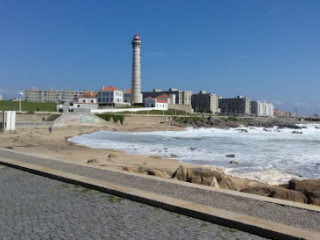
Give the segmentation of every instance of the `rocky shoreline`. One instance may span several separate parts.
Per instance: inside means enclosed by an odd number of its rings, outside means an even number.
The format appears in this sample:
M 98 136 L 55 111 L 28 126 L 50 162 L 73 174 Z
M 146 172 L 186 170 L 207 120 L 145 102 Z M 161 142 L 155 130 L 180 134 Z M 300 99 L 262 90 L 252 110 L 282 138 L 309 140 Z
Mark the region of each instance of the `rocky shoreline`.
M 237 128 L 242 126 L 245 127 L 256 127 L 271 128 L 276 126 L 280 129 L 284 128 L 297 129 L 301 129 L 301 127 L 295 125 L 297 124 L 306 123 L 305 119 L 299 118 L 279 118 L 257 117 L 236 117 L 230 116 L 232 117 L 211 116 L 205 117 L 207 116 L 199 116 L 195 117 L 174 117 L 171 123 L 177 125 L 181 127 L 208 128 Z
M 294 179 L 290 180 L 288 184 L 279 185 L 279 186 L 264 184 L 254 180 L 239 178 L 224 174 L 220 169 L 213 167 L 208 168 L 200 167 L 191 168 L 183 166 L 179 166 L 173 173 L 167 170 L 156 168 L 140 167 L 136 168 L 132 167 L 123 167 L 122 170 L 159 177 L 168 178 L 186 182 L 208 186 L 217 189 L 226 189 L 268 197 L 314 205 L 320 206 L 320 179 L 314 179 L 300 180 Z

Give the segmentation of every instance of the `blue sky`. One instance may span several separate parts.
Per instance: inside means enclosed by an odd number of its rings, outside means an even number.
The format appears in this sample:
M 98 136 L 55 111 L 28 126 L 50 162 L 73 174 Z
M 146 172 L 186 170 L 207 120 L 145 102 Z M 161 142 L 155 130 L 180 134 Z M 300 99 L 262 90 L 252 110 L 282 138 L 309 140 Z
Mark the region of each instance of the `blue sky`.
M 307 114 L 320 113 L 320 0 L 226 0 L 222 1 L 204 0 L 140 0 L 86 0 L 28 0 L 23 1 L 11 0 L 0 0 L 0 92 L 6 98 L 17 97 L 18 90 L 29 89 L 33 86 L 39 89 L 47 89 L 53 86 L 55 89 L 96 90 L 103 86 L 112 85 L 121 89 L 131 88 L 131 41 L 135 31 L 139 34 L 142 41 L 141 55 L 142 91 L 150 91 L 155 88 L 167 89 L 172 87 L 195 92 L 205 90 L 223 97 L 246 96 L 254 100 L 265 100 L 274 103 L 277 108 Z

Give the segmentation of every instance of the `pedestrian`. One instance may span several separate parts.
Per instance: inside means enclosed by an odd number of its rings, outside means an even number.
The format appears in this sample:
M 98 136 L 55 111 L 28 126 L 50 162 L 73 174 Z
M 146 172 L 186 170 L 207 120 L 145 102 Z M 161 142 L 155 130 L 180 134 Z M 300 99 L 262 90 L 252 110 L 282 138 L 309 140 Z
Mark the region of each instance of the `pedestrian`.
M 52 132 L 52 126 L 49 126 L 48 130 L 51 135 Z

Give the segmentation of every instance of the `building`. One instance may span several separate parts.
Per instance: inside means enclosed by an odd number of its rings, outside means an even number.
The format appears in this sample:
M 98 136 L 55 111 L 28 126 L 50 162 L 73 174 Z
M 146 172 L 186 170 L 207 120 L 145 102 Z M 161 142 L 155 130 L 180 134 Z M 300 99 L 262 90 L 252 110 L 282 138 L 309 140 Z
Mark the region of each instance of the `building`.
M 202 90 L 197 94 L 193 94 L 192 97 L 192 106 L 196 113 L 197 112 L 207 112 L 215 114 L 219 114 L 221 111 L 219 107 L 219 98 L 213 93 L 206 93 L 206 92 Z
M 145 107 L 154 108 L 156 109 L 154 110 L 161 110 L 165 111 L 168 110 L 168 103 L 165 101 L 161 99 L 157 98 L 155 98 L 147 97 L 144 101 Z
M 143 102 L 141 91 L 141 79 L 140 60 L 140 51 L 141 43 L 140 38 L 136 32 L 132 41 L 132 48 L 133 52 L 132 59 L 132 87 L 131 100 L 131 104 L 139 104 Z
M 238 115 L 236 116 L 245 115 L 250 115 L 251 113 L 251 102 L 249 98 L 240 96 L 235 97 L 237 98 L 220 98 L 219 101 L 219 108 L 221 109 L 221 113 L 224 115 Z
M 283 111 L 278 109 L 274 109 L 274 116 L 277 117 L 290 117 L 290 112 Z
M 258 116 L 262 116 L 273 117 L 274 115 L 274 107 L 272 103 L 269 103 L 261 101 L 251 101 L 251 114 Z
M 88 111 L 92 109 L 93 110 L 98 109 L 98 105 L 96 95 L 97 97 L 98 92 L 91 92 L 87 91 L 83 93 L 85 94 L 79 96 L 77 100 L 73 104 L 73 110 L 88 110 Z
M 74 91 L 70 89 L 70 88 L 65 91 L 66 90 L 54 90 L 52 87 L 48 90 L 39 90 L 34 87 L 33 87 L 29 90 L 23 90 L 22 99 L 22 100 L 32 102 L 56 102 L 60 100 L 65 101 L 73 101 L 79 97 L 79 96 L 84 94 L 84 91 Z
M 145 99 L 150 96 L 150 97 L 154 98 L 163 94 L 165 94 L 169 96 L 172 101 L 171 105 L 172 104 L 176 104 L 189 105 L 191 106 L 192 91 L 182 91 L 177 89 L 171 88 L 167 91 L 163 91 L 159 89 L 155 89 L 151 92 L 143 92 L 143 98 Z
M 131 96 L 132 90 L 130 89 L 126 90 L 124 92 L 124 102 L 127 103 L 131 103 Z
M 97 101 L 99 105 L 105 106 L 109 105 L 110 106 L 114 106 L 117 104 L 123 104 L 123 91 L 120 90 L 112 86 L 107 86 L 109 87 L 102 87 L 102 88 L 97 94 Z
M 78 98 L 78 102 L 77 100 L 78 103 L 89 104 L 97 104 L 97 100 L 96 96 L 98 95 L 98 92 L 92 92 L 86 91 L 82 96 L 81 94 Z
M 172 94 L 170 96 L 166 94 L 162 94 L 160 95 L 155 98 L 160 99 L 164 101 L 169 104 L 175 104 L 175 96 L 176 95 Z

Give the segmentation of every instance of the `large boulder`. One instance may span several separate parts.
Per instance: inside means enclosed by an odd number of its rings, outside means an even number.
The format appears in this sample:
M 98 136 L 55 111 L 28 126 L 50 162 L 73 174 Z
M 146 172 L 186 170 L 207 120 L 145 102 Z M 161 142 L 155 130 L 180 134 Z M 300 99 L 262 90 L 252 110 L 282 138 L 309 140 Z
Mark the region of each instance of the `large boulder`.
M 289 181 L 289 184 L 288 188 L 291 189 L 304 192 L 312 191 L 316 191 L 319 190 L 320 192 L 320 179 L 313 179 L 301 180 L 293 179 Z
M 289 190 L 281 187 L 263 184 L 257 184 L 250 186 L 242 190 L 242 192 L 254 194 L 262 196 L 280 199 L 293 201 L 295 202 L 306 203 L 307 199 L 305 195 L 299 191 Z
M 231 178 L 224 174 L 219 170 L 218 169 L 206 168 L 188 168 L 181 166 L 179 166 L 173 174 L 172 177 L 181 181 L 183 181 L 193 183 L 210 186 L 217 188 L 221 188 L 233 190 L 237 190 L 238 189 L 237 185 L 233 182 Z
M 291 180 L 290 180 L 288 185 L 288 189 L 290 189 L 302 192 L 307 198 L 308 200 L 306 201 L 310 204 L 316 205 L 320 206 L 320 179 L 313 179 L 301 180 L 293 179 Z

